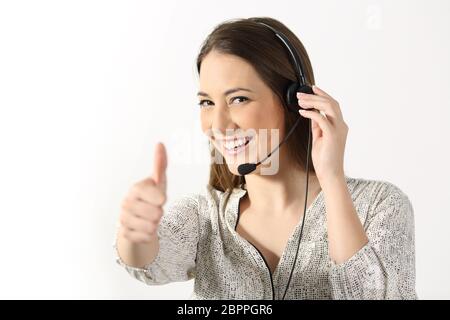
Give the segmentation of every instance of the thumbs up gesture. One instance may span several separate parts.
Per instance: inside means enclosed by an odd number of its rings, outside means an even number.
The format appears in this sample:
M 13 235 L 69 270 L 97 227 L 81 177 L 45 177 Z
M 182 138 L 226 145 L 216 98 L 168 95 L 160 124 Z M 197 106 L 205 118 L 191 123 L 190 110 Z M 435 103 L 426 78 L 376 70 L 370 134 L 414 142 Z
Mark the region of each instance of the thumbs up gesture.
M 163 211 L 162 207 L 165 203 L 167 198 L 166 193 L 167 184 L 166 179 L 167 157 L 165 148 L 162 143 L 157 143 L 154 153 L 154 157 L 153 172 L 151 176 L 134 184 L 130 189 L 127 195 L 122 202 L 120 217 L 120 231 L 121 235 L 133 243 L 150 243 L 157 238 L 157 230 Z

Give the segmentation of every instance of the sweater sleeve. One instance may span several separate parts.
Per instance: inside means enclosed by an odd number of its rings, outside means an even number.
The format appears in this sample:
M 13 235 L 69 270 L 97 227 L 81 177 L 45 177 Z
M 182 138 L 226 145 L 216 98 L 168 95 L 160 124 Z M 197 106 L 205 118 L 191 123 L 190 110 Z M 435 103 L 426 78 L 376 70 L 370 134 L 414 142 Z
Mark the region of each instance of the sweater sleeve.
M 331 261 L 330 280 L 333 299 L 417 299 L 415 288 L 415 251 L 413 207 L 407 196 L 396 186 L 389 184 L 390 187 L 385 189 L 379 202 L 369 214 L 364 227 L 370 241 L 358 251 L 355 255 L 345 262 L 340 264 Z
M 149 285 L 159 285 L 171 282 L 186 281 L 195 277 L 197 246 L 199 235 L 198 200 L 197 196 L 191 194 L 182 197 L 168 207 L 160 221 L 157 233 L 159 240 L 159 250 L 153 262 L 141 268 L 130 266 L 124 263 L 119 254 L 117 247 L 117 231 L 116 233 L 113 246 L 116 263 L 125 269 L 132 277 Z

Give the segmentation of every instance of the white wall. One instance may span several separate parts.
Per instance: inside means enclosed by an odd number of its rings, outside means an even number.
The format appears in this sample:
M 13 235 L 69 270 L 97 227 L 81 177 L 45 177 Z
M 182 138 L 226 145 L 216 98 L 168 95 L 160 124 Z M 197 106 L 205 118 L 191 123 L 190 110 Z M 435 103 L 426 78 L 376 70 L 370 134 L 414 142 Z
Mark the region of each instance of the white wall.
M 344 117 L 350 128 L 345 155 L 346 172 L 349 176 L 388 180 L 400 187 L 410 198 L 415 209 L 416 227 L 417 289 L 420 298 L 450 298 L 450 251 L 449 154 L 450 6 L 449 1 L 381 1 L 377 0 L 319 1 L 226 1 L 148 1 L 0 1 L 0 222 L 0 298 L 180 298 L 188 298 L 194 282 L 177 283 L 159 287 L 149 287 L 133 279 L 114 263 L 111 246 L 121 200 L 130 185 L 152 173 L 153 145 L 159 140 L 165 142 L 169 153 L 168 184 L 169 202 L 188 191 L 203 192 L 208 176 L 206 141 L 201 133 L 195 95 L 198 85 L 194 59 L 203 40 L 216 24 L 233 17 L 270 16 L 282 21 L 300 37 L 310 54 L 318 85 L 330 93 L 340 102 Z

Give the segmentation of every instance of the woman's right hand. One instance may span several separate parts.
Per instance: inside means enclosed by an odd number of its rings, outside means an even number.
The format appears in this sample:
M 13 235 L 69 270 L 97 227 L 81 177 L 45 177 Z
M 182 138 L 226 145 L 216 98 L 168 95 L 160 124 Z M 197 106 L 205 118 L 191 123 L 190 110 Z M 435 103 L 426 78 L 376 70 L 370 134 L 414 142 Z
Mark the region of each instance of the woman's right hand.
M 158 143 L 155 149 L 153 175 L 136 183 L 132 186 L 123 201 L 121 206 L 119 234 L 133 243 L 150 243 L 157 238 L 157 231 L 163 212 L 162 206 L 165 204 L 167 198 L 166 191 L 166 179 L 167 157 L 165 148 L 162 143 Z

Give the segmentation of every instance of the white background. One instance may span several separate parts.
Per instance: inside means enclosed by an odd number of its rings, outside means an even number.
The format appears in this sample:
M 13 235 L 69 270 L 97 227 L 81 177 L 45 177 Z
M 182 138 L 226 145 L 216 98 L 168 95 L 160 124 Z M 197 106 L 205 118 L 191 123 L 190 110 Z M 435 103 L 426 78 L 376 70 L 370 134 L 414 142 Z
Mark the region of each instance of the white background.
M 450 2 L 446 1 L 259 1 L 16 1 L 0 1 L 0 263 L 0 298 L 186 299 L 192 291 L 193 281 L 150 287 L 132 278 L 114 262 L 112 243 L 121 200 L 131 185 L 151 174 L 154 144 L 163 140 L 168 150 L 168 202 L 190 191 L 203 192 L 208 179 L 208 157 L 206 140 L 201 132 L 195 94 L 198 89 L 195 61 L 201 43 L 215 25 L 227 19 L 269 15 L 283 22 L 302 40 L 311 58 L 318 85 L 338 100 L 349 128 L 344 168 L 349 176 L 390 181 L 402 189 L 412 201 L 415 210 L 417 290 L 420 299 L 450 299 L 450 236 L 449 171 Z

